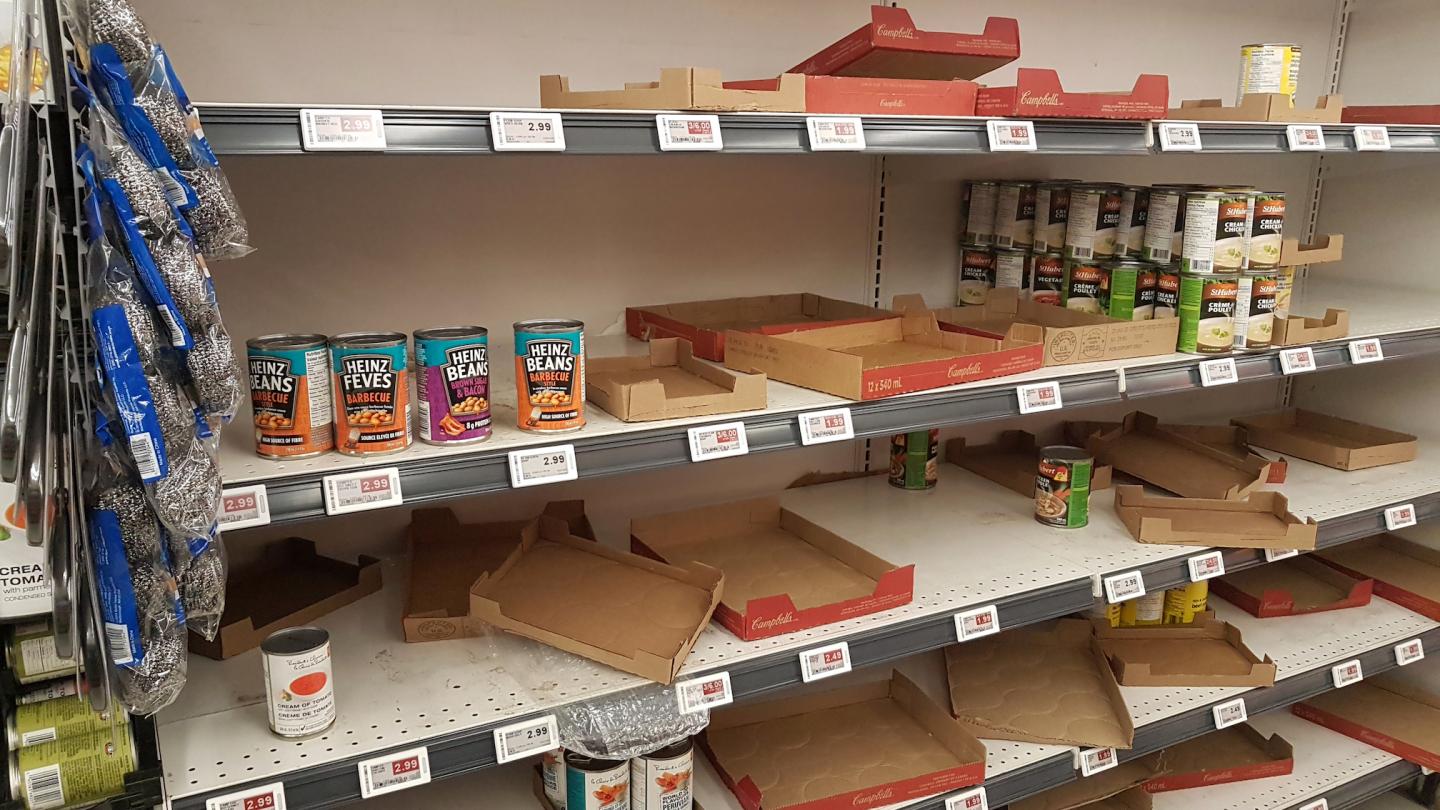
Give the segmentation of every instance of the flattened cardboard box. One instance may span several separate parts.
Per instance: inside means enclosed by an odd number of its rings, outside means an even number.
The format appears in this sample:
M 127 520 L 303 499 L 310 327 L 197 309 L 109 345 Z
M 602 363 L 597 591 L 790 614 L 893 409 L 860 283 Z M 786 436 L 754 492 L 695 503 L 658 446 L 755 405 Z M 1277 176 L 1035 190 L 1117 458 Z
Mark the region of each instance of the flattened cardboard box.
M 1149 780 L 1143 785 L 1146 791 L 1155 793 L 1196 788 L 1219 784 L 1273 777 L 1292 774 L 1294 766 L 1294 753 L 1292 745 L 1277 733 L 1267 738 L 1246 722 L 1192 739 L 1162 751 L 1167 773 Z
M 704 363 L 694 358 L 689 341 L 672 338 L 650 340 L 649 356 L 589 357 L 586 363 L 586 391 L 590 401 L 623 421 L 648 421 L 740 412 L 766 408 L 767 402 L 766 377 L 762 374 L 739 374 Z
M 1296 615 L 1365 606 L 1370 603 L 1374 584 L 1373 579 L 1353 577 L 1308 556 L 1301 556 L 1225 575 L 1210 582 L 1211 591 L 1256 617 L 1267 618 Z
M 1320 551 L 1312 556 L 1354 577 L 1375 579 L 1374 594 L 1436 621 L 1440 621 L 1440 552 L 1391 534 L 1381 534 Z
M 1142 487 L 1134 485 L 1115 486 L 1115 509 L 1117 516 L 1139 542 L 1229 548 L 1314 549 L 1317 541 L 1318 526 L 1313 519 L 1302 520 L 1289 511 L 1286 497 L 1278 492 L 1254 492 L 1243 500 L 1180 498 L 1146 495 Z
M 568 76 L 544 75 L 540 77 L 541 107 L 563 109 L 687 110 L 707 111 L 803 112 L 805 108 L 805 90 L 803 76 L 781 75 L 774 90 L 726 89 L 719 70 L 706 67 L 662 68 L 658 82 L 627 83 L 619 90 L 573 91 Z
M 1410 461 L 1416 458 L 1418 442 L 1416 436 L 1319 413 L 1298 409 L 1285 410 L 1233 419 L 1233 423 L 1245 428 L 1248 440 L 1255 445 L 1337 469 L 1350 471 Z
M 1298 716 L 1432 770 L 1440 770 L 1440 696 L 1400 679 L 1399 673 L 1385 673 L 1344 688 L 1323 693 L 1292 706 L 1292 712 Z
M 872 4 L 871 21 L 793 68 L 788 72 L 819 75 L 945 80 L 957 78 L 974 79 L 1018 58 L 1020 54 L 1018 22 L 1013 18 L 988 17 L 982 34 L 968 34 L 926 30 L 919 27 L 905 9 Z
M 1440 105 L 1363 105 L 1343 107 L 1342 121 L 1346 123 L 1377 124 L 1440 124 Z
M 948 440 L 945 450 L 946 459 L 952 463 L 1028 498 L 1035 498 L 1040 452 L 1043 447 L 1062 443 L 1058 442 L 1040 443 L 1034 433 L 1017 430 L 1002 431 L 996 443 L 967 447 L 964 437 Z M 1110 488 L 1112 479 L 1112 468 L 1106 465 L 1093 465 L 1089 488 L 1092 492 Z
M 1164 429 L 1180 436 L 1194 440 L 1241 460 L 1249 461 L 1257 458 L 1270 464 L 1270 471 L 1266 484 L 1284 484 L 1288 471 L 1288 462 L 1283 456 L 1271 457 L 1255 451 L 1248 443 L 1244 429 L 1231 425 L 1187 425 L 1163 424 Z M 1119 422 L 1073 420 L 1065 422 L 1065 438 L 1068 443 L 1085 448 L 1091 436 L 1110 432 L 1121 426 Z
M 671 564 L 702 563 L 724 572 L 725 592 L 714 619 L 742 640 L 753 640 L 811 628 L 909 604 L 913 598 L 914 564 L 897 566 L 781 507 L 778 497 L 722 504 L 631 521 L 631 550 Z
M 854 115 L 974 116 L 978 86 L 975 82 L 959 79 L 943 81 L 864 77 L 806 75 L 805 80 L 806 113 Z M 780 78 L 727 82 L 724 87 L 758 90 L 778 90 Z
M 905 676 L 895 672 L 891 679 L 800 696 L 723 708 L 712 712 L 710 725 L 698 740 L 725 782 L 747 810 L 835 810 L 886 805 L 978 784 L 984 779 L 986 748 Z
M 1319 318 L 1291 314 L 1285 317 L 1276 317 L 1274 324 L 1273 339 L 1276 346 L 1299 346 L 1344 338 L 1349 335 L 1349 318 L 1348 311 L 1343 309 L 1327 308 L 1325 315 Z
M 1277 667 L 1267 655 L 1262 659 L 1247 647 L 1238 628 L 1223 621 L 1210 620 L 1189 625 L 1164 625 L 1124 628 L 1114 628 L 1102 622 L 1096 623 L 1096 634 L 1120 684 L 1126 686 L 1162 686 L 1209 687 L 1232 686 L 1260 687 L 1273 685 Z
M 1095 92 L 1077 92 L 1065 90 L 1055 69 L 1018 68 L 1015 86 L 982 87 L 977 98 L 976 115 L 1030 118 L 1084 118 L 1153 120 L 1165 117 L 1169 97 L 1168 76 L 1153 74 L 1140 74 L 1131 91 Z
M 777 334 L 819 327 L 878 320 L 891 317 L 893 313 L 861 304 L 804 293 L 719 299 L 668 304 L 627 307 L 625 312 L 627 333 L 640 340 L 668 337 L 690 340 L 695 356 L 718 362 L 724 360 L 725 332 L 732 330 Z
M 1072 781 L 1009 805 L 1010 810 L 1073 810 L 1077 808 L 1099 808 L 1103 810 L 1148 810 L 1154 805 L 1149 795 L 1142 787 L 1147 781 L 1164 772 L 1168 765 L 1158 753 L 1120 764 L 1103 772 Z
M 1282 122 L 1291 123 L 1340 123 L 1344 98 L 1337 94 L 1318 97 L 1313 108 L 1306 108 L 1292 104 L 1290 94 L 1276 93 L 1246 93 L 1238 106 L 1227 106 L 1219 99 L 1183 100 L 1179 108 L 1170 109 L 1167 117 L 1173 120 Z
M 1139 411 L 1127 415 L 1117 430 L 1090 438 L 1087 447 L 1098 463 L 1109 464 L 1120 471 L 1185 498 L 1239 499 L 1248 495 L 1269 478 L 1268 462 L 1259 458 L 1241 459 L 1163 428 L 1154 416 Z
M 1135 730 L 1119 686 L 1089 622 L 1078 619 L 1064 619 L 1050 623 L 1017 628 L 945 649 L 952 712 L 960 723 L 978 737 L 1034 743 L 1131 749 Z

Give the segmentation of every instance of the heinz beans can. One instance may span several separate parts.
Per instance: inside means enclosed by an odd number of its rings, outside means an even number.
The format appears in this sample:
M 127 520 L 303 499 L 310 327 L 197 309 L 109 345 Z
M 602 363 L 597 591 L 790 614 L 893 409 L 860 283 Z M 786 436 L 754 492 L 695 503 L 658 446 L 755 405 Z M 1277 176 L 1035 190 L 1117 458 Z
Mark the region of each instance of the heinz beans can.
M 350 333 L 336 336 L 330 339 L 334 384 L 337 450 L 343 454 L 360 456 L 393 453 L 406 449 L 411 443 L 407 346 L 407 337 L 401 333 L 382 332 L 378 333 Z
M 578 430 L 585 425 L 584 323 L 574 320 L 547 320 L 520 321 L 514 324 L 515 340 L 518 425 L 521 429 L 549 433 L 559 433 Z
M 270 728 L 279 736 L 293 738 L 306 737 L 325 731 L 335 722 L 337 712 L 334 694 L 329 632 L 317 627 L 298 627 L 277 631 L 266 638 L 261 645 Z
M 434 444 L 466 444 L 482 441 L 491 435 L 491 398 L 489 384 L 488 331 L 480 326 L 458 326 L 418 330 L 414 333 L 420 440 Z
M 326 336 L 317 334 L 259 336 L 247 342 L 250 386 L 257 454 L 265 458 L 290 459 L 317 455 L 334 447 L 333 415 L 331 397 L 331 368 Z

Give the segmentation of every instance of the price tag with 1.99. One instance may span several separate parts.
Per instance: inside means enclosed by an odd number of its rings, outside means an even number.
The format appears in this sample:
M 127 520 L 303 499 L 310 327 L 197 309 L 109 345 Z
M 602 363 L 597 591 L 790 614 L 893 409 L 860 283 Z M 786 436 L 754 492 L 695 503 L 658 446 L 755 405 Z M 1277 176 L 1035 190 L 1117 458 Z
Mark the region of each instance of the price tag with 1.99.
M 1265 549 L 1264 554 L 1267 563 L 1273 562 L 1298 556 L 1300 552 L 1298 549 Z
M 1038 147 L 1033 121 L 1005 120 L 989 120 L 986 125 L 990 151 L 1036 151 Z
M 798 656 L 801 666 L 802 681 L 807 683 L 813 681 L 846 673 L 851 671 L 852 666 L 847 642 L 841 642 L 805 651 Z
M 692 463 L 748 454 L 748 446 L 745 424 L 741 421 L 689 428 L 688 435 Z
M 854 431 L 852 415 L 849 408 L 838 408 L 826 410 L 803 413 L 798 416 L 802 444 L 806 446 L 817 444 L 854 439 Z
M 811 151 L 863 151 L 866 147 L 862 120 L 858 117 L 809 117 L 806 122 Z
M 366 799 L 376 796 L 426 784 L 432 781 L 427 747 L 421 747 L 365 760 L 358 764 L 361 796 Z
M 1352 341 L 1347 345 L 1352 364 L 1362 364 L 1382 361 L 1384 357 L 1383 346 L 1378 338 L 1368 338 Z
M 1017 386 L 1016 391 L 1019 413 L 1027 414 L 1060 409 L 1063 405 L 1059 381 L 1047 381 Z
M 517 488 L 576 480 L 578 473 L 573 444 L 561 445 L 512 451 L 508 455 L 510 475 L 512 487 Z
M 1135 570 L 1103 578 L 1103 585 L 1104 595 L 1109 603 L 1114 604 L 1145 595 L 1146 591 L 1141 570 Z
M 1078 751 L 1079 769 L 1083 777 L 1088 777 L 1100 772 L 1114 768 L 1119 764 L 1115 748 L 1093 748 Z
M 1354 138 L 1357 151 L 1387 151 L 1392 149 L 1387 127 L 1379 125 L 1356 125 L 1353 131 Z
M 1161 122 L 1159 126 L 1159 138 L 1161 151 L 1165 152 L 1184 151 L 1202 151 L 1201 137 L 1198 124 L 1191 122 Z
M 1361 663 L 1358 658 L 1332 666 L 1332 679 L 1334 687 L 1338 689 L 1360 682 L 1363 678 Z
M 307 151 L 377 151 L 386 149 L 387 145 L 382 112 L 377 109 L 300 109 L 302 147 Z
M 1417 638 L 1397 645 L 1393 647 L 1397 665 L 1404 666 L 1423 659 L 1425 656 L 1422 639 Z
M 948 797 L 945 802 L 945 810 L 989 810 L 988 800 L 985 789 L 981 786 L 969 789 L 959 794 Z
M 398 506 L 404 502 L 398 468 L 390 467 L 326 476 L 323 480 L 325 506 L 327 515 L 333 515 Z
M 1282 350 L 1279 355 L 1282 372 L 1286 375 L 1315 371 L 1316 365 L 1313 351 L 1309 346 L 1291 349 Z
M 553 714 L 540 717 L 494 729 L 493 735 L 497 762 L 502 764 L 510 761 L 557 748 L 559 743 L 556 719 Z
M 678 682 L 675 685 L 680 714 L 691 714 L 701 710 L 714 708 L 732 703 L 734 699 L 729 672 L 721 672 L 713 675 L 709 675 Z
M 723 139 L 718 115 L 691 115 L 659 114 L 656 118 L 660 150 L 665 151 L 718 151 L 723 149 Z
M 283 783 L 273 783 L 217 797 L 206 799 L 205 810 L 286 810 L 286 797 Z
M 222 505 L 218 520 L 219 528 L 225 531 L 269 524 L 271 519 L 265 485 L 250 486 L 224 489 L 222 493 Z
M 1296 810 L 1329 810 L 1328 800 L 1324 798 L 1320 798 L 1306 803 L 1297 807 Z
M 1388 532 L 1417 525 L 1417 515 L 1412 502 L 1386 508 L 1384 512 L 1384 519 Z
M 1248 717 L 1246 706 L 1243 698 L 1236 699 L 1211 707 L 1216 729 L 1223 729 L 1246 721 Z
M 962 642 L 996 633 L 1000 630 L 997 608 L 994 604 L 958 613 L 954 617 L 956 628 L 957 639 Z
M 1186 560 L 1190 578 L 1192 582 L 1198 582 L 1225 575 L 1223 551 L 1216 550 L 1192 557 Z
M 558 113 L 542 112 L 491 112 L 490 117 L 490 128 L 492 147 L 497 151 L 564 151 L 566 146 L 562 116 Z
M 1324 131 L 1321 126 L 1313 124 L 1292 124 L 1287 126 L 1286 134 L 1289 151 L 1323 151 L 1327 148 Z
M 1238 382 L 1238 373 L 1233 357 L 1207 361 L 1199 364 L 1200 379 L 1202 387 L 1210 387 Z

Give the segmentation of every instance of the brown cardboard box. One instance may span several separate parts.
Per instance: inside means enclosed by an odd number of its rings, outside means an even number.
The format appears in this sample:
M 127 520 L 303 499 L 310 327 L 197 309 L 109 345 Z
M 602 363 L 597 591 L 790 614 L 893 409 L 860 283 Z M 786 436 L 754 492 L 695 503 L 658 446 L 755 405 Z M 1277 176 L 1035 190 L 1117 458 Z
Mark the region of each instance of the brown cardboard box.
M 1269 463 L 1258 457 L 1242 459 L 1161 427 L 1154 416 L 1141 412 L 1133 412 L 1126 416 L 1120 427 L 1107 433 L 1090 437 L 1087 447 L 1099 463 L 1112 465 L 1115 469 L 1186 498 L 1236 499 L 1245 497 L 1269 478 Z
M 1204 735 L 1165 749 L 1162 753 L 1167 773 L 1148 780 L 1144 786 L 1146 791 L 1156 793 L 1285 775 L 1293 772 L 1294 754 L 1292 745 L 1277 733 L 1267 738 L 1248 724 L 1243 723 Z
M 626 308 L 626 327 L 628 335 L 643 340 L 667 337 L 679 337 L 691 341 L 695 356 L 718 362 L 724 359 L 725 333 L 730 330 L 749 331 L 776 334 L 818 327 L 877 320 L 892 317 L 893 313 L 861 304 L 804 293 L 720 299 Z
M 1139 542 L 1228 548 L 1315 549 L 1318 526 L 1312 519 L 1303 521 L 1288 510 L 1288 501 L 1282 493 L 1268 491 L 1251 493 L 1245 500 L 1185 498 L 1146 495 L 1142 487 L 1134 485 L 1115 486 L 1115 509 L 1117 516 Z
M 817 75 L 880 77 L 944 80 L 956 78 L 972 79 L 1017 59 L 1020 55 L 1019 22 L 1013 18 L 987 17 L 982 33 L 976 34 L 921 29 L 906 9 L 877 4 L 871 6 L 871 20 L 793 68 L 790 72 Z
M 1049 744 L 1128 749 L 1133 745 L 1134 726 L 1113 673 L 1088 621 L 1064 618 L 1055 622 L 1018 628 L 945 648 L 952 712 L 963 726 L 983 738 Z
M 1064 89 L 1057 71 L 1049 68 L 1017 68 L 1014 85 L 982 87 L 977 96 L 976 115 L 1028 118 L 1086 118 L 1154 120 L 1164 115 L 1169 99 L 1168 76 L 1153 74 L 1140 74 L 1131 90 L 1097 91 L 1084 92 Z
M 1291 267 L 1336 262 L 1343 258 L 1343 246 L 1344 238 L 1342 234 L 1320 235 L 1315 242 L 1302 245 L 1297 238 L 1287 238 L 1282 240 L 1281 267 Z
M 1415 436 L 1315 412 L 1297 409 L 1286 410 L 1233 419 L 1233 423 L 1245 428 L 1248 439 L 1252 444 L 1341 470 L 1356 470 L 1410 461 L 1416 458 L 1418 440 Z
M 725 593 L 714 618 L 741 639 L 753 640 L 802 630 L 908 604 L 913 598 L 914 565 L 895 565 L 781 507 L 778 498 L 765 498 L 699 508 L 631 521 L 632 550 L 672 564 L 703 563 L 724 572 Z
M 1348 311 L 1343 309 L 1327 308 L 1324 318 L 1318 318 L 1295 315 L 1276 318 L 1274 322 L 1273 339 L 1276 346 L 1298 346 L 1343 338 L 1349 336 L 1349 318 Z
M 1102 621 L 1096 621 L 1097 636 L 1120 684 L 1125 686 L 1246 687 L 1273 686 L 1277 668 L 1269 657 L 1260 658 L 1244 644 L 1240 629 L 1223 621 L 1211 620 L 1188 625 L 1161 625 L 1115 629 Z
M 189 644 L 191 651 L 219 661 L 258 647 L 268 635 L 283 628 L 308 624 L 381 588 L 381 560 L 361 554 L 356 565 L 318 555 L 313 541 L 292 537 L 267 545 L 257 563 L 231 571 L 225 607 L 216 637 L 209 641 L 192 631 Z
M 1034 796 L 1009 804 L 1010 810 L 1071 810 L 1082 807 L 1088 810 L 1149 810 L 1153 805 L 1150 796 L 1141 786 L 1158 774 L 1163 773 L 1168 765 L 1158 753 L 1120 764 L 1111 769 L 1052 788 Z
M 1292 713 L 1429 769 L 1440 769 L 1440 696 L 1402 680 L 1399 672 L 1382 674 L 1344 688 L 1323 693 L 1292 706 Z
M 907 678 L 896 672 L 890 680 L 863 684 L 817 693 L 715 710 L 700 742 L 721 776 L 745 807 L 779 810 L 802 807 L 806 810 L 845 810 L 889 804 L 978 784 L 984 779 L 986 748 Z
M 665 338 L 650 341 L 650 356 L 589 357 L 586 363 L 587 398 L 593 403 L 624 421 L 637 422 L 739 412 L 766 408 L 767 403 L 766 377 L 762 374 L 738 374 L 701 362 L 693 357 L 691 343 L 684 339 Z
M 1175 120 L 1232 121 L 1282 122 L 1291 123 L 1340 123 L 1344 105 L 1342 95 L 1319 96 L 1313 109 L 1292 105 L 1289 94 L 1275 93 L 1246 93 L 1238 106 L 1228 107 L 1219 99 L 1183 100 L 1179 108 L 1169 110 L 1168 118 Z
M 1003 431 L 995 444 L 967 447 L 964 437 L 950 440 L 946 443 L 946 457 L 948 461 L 1028 498 L 1035 497 L 1040 450 L 1044 447 L 1062 442 L 1041 443 L 1033 433 L 1017 430 Z M 1110 488 L 1113 468 L 1105 465 L 1094 465 L 1090 485 L 1091 492 Z
M 1287 616 L 1364 606 L 1370 603 L 1374 584 L 1373 579 L 1353 577 L 1308 556 L 1302 556 L 1232 573 L 1211 581 L 1211 591 L 1244 610 L 1260 618 Z
M 725 89 L 720 70 L 707 68 L 662 68 L 658 82 L 627 83 L 622 90 L 572 91 L 568 76 L 544 75 L 540 77 L 541 108 L 592 109 L 804 112 L 805 108 L 804 76 L 789 74 L 781 76 L 776 90 Z
M 1375 594 L 1436 621 L 1440 621 L 1440 552 L 1392 534 L 1381 534 L 1326 549 L 1313 555 L 1318 559 L 1354 577 L 1373 578 Z
M 1209 446 L 1238 459 L 1247 461 L 1257 458 L 1270 463 L 1270 473 L 1265 483 L 1281 484 L 1285 482 L 1288 470 L 1288 463 L 1284 457 L 1270 457 L 1255 451 L 1248 443 L 1244 429 L 1231 425 L 1184 425 L 1166 424 L 1161 426 L 1166 430 Z M 1065 423 L 1065 441 L 1079 447 L 1087 446 L 1090 436 L 1114 431 L 1122 423 L 1116 422 L 1071 420 Z

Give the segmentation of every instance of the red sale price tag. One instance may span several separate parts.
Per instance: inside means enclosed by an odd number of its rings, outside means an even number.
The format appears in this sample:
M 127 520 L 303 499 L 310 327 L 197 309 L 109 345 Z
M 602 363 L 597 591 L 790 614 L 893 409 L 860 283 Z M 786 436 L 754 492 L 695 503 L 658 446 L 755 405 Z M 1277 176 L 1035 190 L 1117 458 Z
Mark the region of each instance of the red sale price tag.
M 1036 151 L 1038 147 L 1033 121 L 1001 120 L 991 120 L 986 122 L 990 151 Z
M 960 793 L 946 798 L 945 805 L 945 810 L 989 810 L 988 800 L 984 786 L 968 789 Z
M 1292 124 L 1287 126 L 1286 134 L 1290 151 L 1324 151 L 1326 147 L 1325 135 L 1321 126 L 1310 124 Z
M 816 648 L 800 653 L 799 658 L 801 669 L 802 681 L 809 682 L 850 672 L 852 668 L 848 644 L 842 641 L 834 644 Z
M 817 444 L 854 439 L 853 419 L 849 408 L 838 408 L 799 414 L 798 421 L 800 427 L 802 444 L 806 446 Z
M 707 425 L 688 429 L 691 461 L 698 462 L 748 454 L 748 446 L 744 422 L 732 422 L 715 425 Z
M 1353 133 L 1357 151 L 1387 151 L 1391 149 L 1391 144 L 1388 130 L 1385 126 L 1377 125 L 1358 125 L 1354 127 Z
M 206 799 L 205 810 L 286 810 L 285 792 L 283 783 L 274 783 L 244 790 L 218 797 Z
M 811 151 L 863 151 L 866 147 L 862 120 L 857 117 L 809 117 L 806 122 Z
M 715 115 L 688 115 L 662 114 L 656 116 L 659 144 L 661 151 L 718 151 L 723 149 L 723 140 L 719 118 Z
M 1296 549 L 1265 549 L 1265 557 L 1267 562 L 1273 562 L 1298 556 L 1300 551 Z
M 220 530 L 225 531 L 267 525 L 271 521 L 265 485 L 254 485 L 223 490 L 221 510 L 218 519 Z
M 1414 505 L 1409 503 L 1386 508 L 1384 512 L 1384 518 L 1387 530 L 1392 531 L 1413 526 L 1417 524 L 1417 516 Z
M 1358 658 L 1332 666 L 1332 678 L 1335 688 L 1339 689 L 1363 680 L 1363 672 Z
M 1118 757 L 1114 748 L 1093 748 L 1095 749 L 1081 750 L 1077 751 L 1079 769 L 1085 778 L 1113 768 L 1119 764 Z
M 957 639 L 962 642 L 1000 632 L 1000 627 L 998 619 L 998 609 L 994 604 L 955 614 L 955 619 Z
M 323 480 L 323 485 L 326 514 L 333 515 L 399 506 L 404 502 L 398 468 L 391 467 L 371 470 L 364 470 L 327 476 Z
M 1328 800 L 1324 798 L 1320 798 L 1298 806 L 1295 810 L 1329 810 Z
M 1063 405 L 1059 382 L 1055 381 L 1040 382 L 1017 386 L 1016 391 L 1018 407 L 1021 414 L 1026 414 L 1061 409 Z
M 359 775 L 362 799 L 426 784 L 431 781 L 431 775 L 427 748 L 421 747 L 392 754 L 380 756 L 362 761 L 357 766 Z
M 1290 375 L 1317 370 L 1312 347 L 1301 347 L 1292 349 L 1282 350 L 1279 354 L 1280 363 L 1283 374 Z
M 1191 581 L 1198 582 L 1225 575 L 1223 552 L 1217 550 L 1189 558 L 1187 564 Z
M 376 109 L 300 109 L 302 147 L 307 151 L 370 151 L 385 150 L 387 145 L 382 111 Z
M 1423 659 L 1425 656 L 1422 639 L 1417 638 L 1394 646 L 1394 652 L 1397 665 L 1404 666 Z
M 677 682 L 675 686 L 679 708 L 682 714 L 690 714 L 702 710 L 730 704 L 734 700 L 729 673 L 721 672 L 716 674 L 704 676 L 684 681 Z
M 1348 345 L 1348 350 L 1352 364 L 1362 364 L 1381 361 L 1385 358 L 1381 341 L 1377 338 L 1368 338 L 1360 340 L 1351 341 Z

